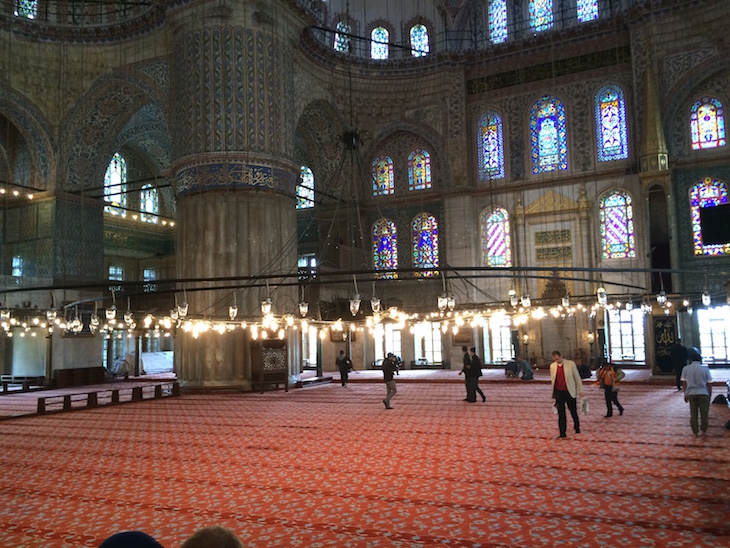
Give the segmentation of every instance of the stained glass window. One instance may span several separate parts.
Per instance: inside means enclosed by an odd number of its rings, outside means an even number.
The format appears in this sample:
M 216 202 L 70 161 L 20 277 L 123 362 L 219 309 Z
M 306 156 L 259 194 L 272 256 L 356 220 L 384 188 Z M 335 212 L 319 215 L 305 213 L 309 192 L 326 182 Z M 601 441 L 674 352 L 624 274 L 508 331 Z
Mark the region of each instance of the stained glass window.
M 506 0 L 492 0 L 489 4 L 489 26 L 490 40 L 492 44 L 496 44 L 505 42 L 508 36 L 507 25 L 507 9 Z
M 728 196 L 727 187 L 724 182 L 708 177 L 694 186 L 690 191 L 690 205 L 694 242 L 694 255 L 706 255 L 710 256 L 721 255 L 730 253 L 730 242 L 720 243 L 704 243 L 703 240 L 701 222 L 701 209 L 714 207 L 720 205 L 724 205 L 728 204 Z
M 431 188 L 431 176 L 430 155 L 428 151 L 420 149 L 416 149 L 409 154 L 408 160 L 409 190 L 422 190 Z
M 599 90 L 595 97 L 595 115 L 596 123 L 597 155 L 598 161 L 608 161 L 628 158 L 628 142 L 624 95 L 620 87 L 613 85 L 606 85 Z
M 498 267 L 508 267 L 512 266 L 511 255 L 511 244 L 509 218 L 506 210 L 501 207 L 491 211 L 484 210 L 480 216 L 482 259 L 483 266 Z
M 530 27 L 537 32 L 546 30 L 552 28 L 553 24 L 553 4 L 552 0 L 531 0 L 529 3 L 529 7 Z
M 394 192 L 393 162 L 391 158 L 387 156 L 378 157 L 372 162 L 373 178 L 373 195 L 392 195 Z
M 412 223 L 413 253 L 413 264 L 414 268 L 434 268 L 439 266 L 438 227 L 437 221 L 435 217 L 427 213 L 422 213 L 415 218 Z M 436 275 L 437 271 L 425 271 L 414 274 L 417 276 L 430 277 Z
M 20 255 L 12 256 L 11 271 L 11 276 L 16 277 L 23 277 L 23 259 Z
M 503 178 L 505 177 L 505 169 L 502 127 L 502 118 L 498 113 L 490 111 L 482 115 L 479 120 L 477 126 L 478 157 L 479 165 L 479 177 L 481 181 Z
M 157 269 L 150 267 L 146 267 L 143 271 L 143 279 L 145 283 L 143 285 L 143 292 L 155 292 L 157 289 L 157 283 L 151 283 L 157 280 Z
M 602 244 L 602 255 L 604 259 L 621 258 L 631 258 L 636 257 L 632 200 L 628 193 L 618 190 L 614 190 L 602 198 L 600 202 L 600 228 Z
M 530 119 L 532 154 L 534 174 L 563 170 L 567 170 L 567 136 L 565 111 L 562 101 L 554 97 L 544 96 L 532 106 Z
M 14 13 L 15 16 L 24 17 L 30 19 L 35 19 L 37 15 L 37 0 L 15 0 L 15 4 Z
M 371 57 L 374 59 L 387 59 L 389 55 L 389 45 L 388 47 L 389 33 L 384 27 L 376 27 L 371 34 Z
M 706 97 L 701 100 L 696 102 L 691 109 L 691 122 L 692 148 L 696 150 L 720 147 L 726 145 L 724 117 L 722 104 L 717 99 Z
M 429 52 L 429 39 L 427 29 L 423 24 L 417 24 L 411 28 L 410 33 L 411 51 L 413 56 L 417 57 L 426 56 Z
M 396 226 L 394 222 L 388 219 L 382 218 L 373 225 L 373 248 L 374 270 L 394 270 L 398 268 L 397 245 L 397 235 Z M 376 275 L 377 278 L 392 279 L 397 278 L 397 272 L 386 272 Z
M 314 207 L 314 176 L 312 170 L 306 166 L 301 166 L 300 171 L 300 181 L 297 187 L 297 209 L 302 209 Z
M 125 159 L 119 153 L 115 153 L 106 171 L 104 179 L 104 199 L 109 205 L 105 206 L 104 211 L 115 215 L 126 216 L 126 205 L 127 207 L 126 194 L 127 168 Z
M 349 35 L 351 32 L 351 28 L 349 24 L 345 22 L 341 21 L 337 25 L 337 31 L 334 36 L 334 49 L 340 52 L 346 53 L 350 51 L 350 39 Z
M 140 217 L 142 221 L 157 224 L 158 222 L 159 205 L 158 192 L 151 184 L 145 184 L 142 188 L 140 194 Z
M 577 0 L 577 17 L 580 22 L 585 22 L 593 20 L 598 18 L 599 11 L 598 4 L 598 0 Z

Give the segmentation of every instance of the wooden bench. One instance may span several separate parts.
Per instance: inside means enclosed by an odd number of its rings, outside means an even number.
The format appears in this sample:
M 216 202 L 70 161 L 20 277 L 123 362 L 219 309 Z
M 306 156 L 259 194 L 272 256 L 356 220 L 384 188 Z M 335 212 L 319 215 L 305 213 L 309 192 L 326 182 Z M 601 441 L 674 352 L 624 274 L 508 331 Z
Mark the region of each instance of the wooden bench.
M 141 401 L 145 399 L 159 399 L 166 396 L 171 397 L 180 396 L 180 387 L 178 381 L 166 383 L 154 384 L 151 397 L 145 398 L 144 388 L 150 385 L 121 388 L 107 388 L 85 392 L 39 397 L 37 404 L 37 413 L 42 414 L 80 409 L 97 408 L 103 398 L 108 398 L 109 402 L 100 405 L 109 405 L 130 402 Z M 130 393 L 130 399 L 121 400 L 120 393 Z
M 27 376 L 5 375 L 0 375 L 0 382 L 3 392 L 8 392 L 10 385 L 21 385 L 21 391 L 25 392 L 29 391 L 33 388 L 39 388 L 45 386 L 45 376 Z

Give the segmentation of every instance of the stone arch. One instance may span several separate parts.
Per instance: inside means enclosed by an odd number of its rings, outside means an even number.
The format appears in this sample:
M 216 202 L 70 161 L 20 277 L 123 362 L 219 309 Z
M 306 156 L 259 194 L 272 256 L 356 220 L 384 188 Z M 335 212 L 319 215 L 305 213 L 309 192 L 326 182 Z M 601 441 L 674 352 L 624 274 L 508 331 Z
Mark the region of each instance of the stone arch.
M 161 112 L 164 123 L 157 126 L 169 128 L 167 102 L 166 96 L 151 77 L 141 72 L 130 71 L 114 73 L 100 78 L 96 84 L 76 105 L 67 115 L 62 124 L 63 144 L 61 148 L 62 166 L 59 175 L 59 185 L 69 191 L 98 188 L 107 167 L 107 156 L 128 124 L 130 119 L 146 105 L 152 103 Z
M 315 188 L 325 190 L 327 194 L 335 195 L 343 191 L 344 185 L 351 179 L 350 164 L 346 161 L 349 145 L 346 141 L 347 125 L 343 117 L 335 105 L 325 100 L 316 100 L 305 106 L 297 121 L 295 138 L 296 146 L 295 159 L 301 165 L 307 164 L 313 172 L 315 177 Z
M 56 171 L 56 160 L 54 132 L 51 125 L 35 104 L 16 92 L 4 86 L 0 86 L 0 113 L 6 117 L 9 123 L 14 125 L 27 142 L 31 160 L 30 181 L 33 187 L 42 190 L 49 190 L 54 184 L 53 176 Z
M 402 171 L 407 159 L 406 156 L 396 158 L 387 148 L 398 142 L 408 135 L 413 143 L 401 143 L 398 147 L 398 154 L 406 154 L 406 149 L 412 148 L 411 144 L 418 143 L 429 151 L 431 159 L 433 191 L 440 192 L 451 186 L 451 171 L 446 152 L 446 146 L 442 138 L 429 126 L 411 121 L 397 121 L 385 126 L 378 135 L 363 151 L 362 157 L 365 167 L 369 170 L 370 164 L 378 152 L 389 153 L 396 166 L 396 170 L 400 169 L 400 173 L 396 172 L 396 193 L 407 187 L 407 181 L 404 188 L 403 184 L 407 179 L 407 172 Z M 370 193 L 365 195 L 372 195 L 372 187 Z

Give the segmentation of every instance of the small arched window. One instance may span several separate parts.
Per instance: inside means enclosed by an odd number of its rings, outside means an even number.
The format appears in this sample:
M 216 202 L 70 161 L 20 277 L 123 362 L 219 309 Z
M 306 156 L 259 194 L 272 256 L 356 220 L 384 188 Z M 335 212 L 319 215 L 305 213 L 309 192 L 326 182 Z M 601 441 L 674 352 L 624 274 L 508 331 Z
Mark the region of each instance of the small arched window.
M 427 213 L 423 213 L 414 218 L 412 224 L 413 264 L 414 268 L 435 268 L 439 266 L 438 227 L 437 221 L 435 217 Z M 416 277 L 430 277 L 436 275 L 436 271 L 415 272 Z
M 412 27 L 410 31 L 410 35 L 411 51 L 413 56 L 416 57 L 426 56 L 429 52 L 429 40 L 427 28 L 421 24 L 417 24 Z
M 579 22 L 587 22 L 598 18 L 599 12 L 598 0 L 577 0 L 577 17 Z
M 712 211 L 716 206 L 728 206 L 728 195 L 726 183 L 708 176 L 702 181 L 693 186 L 690 191 L 690 206 L 694 245 L 694 255 L 705 255 L 712 256 L 730 254 L 730 238 L 727 233 L 727 221 L 725 209 Z M 721 216 L 716 215 L 719 211 Z
M 431 189 L 431 172 L 430 155 L 428 151 L 421 149 L 415 149 L 409 154 L 408 161 L 409 187 L 409 191 L 418 190 Z
M 488 111 L 480 117 L 477 126 L 477 132 L 479 171 L 479 177 L 481 181 L 487 181 L 493 179 L 505 178 L 505 166 L 502 127 L 502 117 L 496 112 L 492 111 Z
M 540 32 L 552 28 L 554 19 L 553 12 L 553 0 L 529 0 L 529 16 L 531 29 L 535 32 Z
M 692 148 L 696 150 L 721 147 L 726 145 L 725 134 L 725 129 L 723 107 L 720 101 L 714 98 L 704 97 L 692 106 L 690 119 L 692 142 Z
M 382 218 L 375 222 L 372 229 L 373 241 L 373 262 L 375 270 L 396 270 L 398 266 L 397 232 L 395 223 L 388 219 Z M 397 272 L 384 272 L 376 275 L 377 278 L 388 279 L 392 279 L 397 278 Z
M 382 27 L 376 27 L 371 34 L 371 58 L 374 59 L 383 60 L 388 59 L 389 53 L 389 35 L 388 30 Z
M 109 205 L 105 206 L 104 211 L 115 215 L 126 216 L 127 199 L 126 196 L 127 168 L 125 159 L 119 153 L 115 153 L 106 171 L 104 179 L 104 199 Z
M 633 210 L 632 201 L 630 195 L 620 190 L 614 190 L 603 197 L 600 202 L 600 229 L 602 244 L 602 255 L 603 259 L 624 258 L 632 258 L 636 256 L 635 245 Z
M 596 124 L 597 156 L 598 160 L 603 162 L 628 158 L 628 137 L 626 119 L 626 112 L 624 96 L 622 89 L 615 85 L 607 85 L 599 89 L 595 97 L 595 116 Z
M 390 195 L 394 194 L 394 185 L 393 162 L 391 158 L 387 156 L 382 156 L 375 159 L 372 164 L 373 176 L 373 196 L 386 195 Z
M 312 170 L 306 166 L 301 166 L 300 171 L 300 178 L 299 183 L 297 186 L 297 209 L 302 209 L 314 207 L 314 176 Z
M 564 170 L 568 168 L 567 155 L 567 136 L 565 110 L 562 101 L 550 96 L 544 96 L 532 106 L 530 120 L 533 169 L 533 174 Z
M 491 44 L 497 44 L 505 42 L 508 38 L 507 19 L 507 7 L 506 0 L 491 0 L 489 3 L 489 11 L 488 15 L 489 19 L 489 33 Z
M 140 191 L 140 217 L 142 221 L 155 224 L 158 224 L 159 204 L 158 190 L 150 184 L 145 184 Z
M 351 28 L 349 24 L 343 21 L 337 22 L 337 31 L 334 36 L 334 49 L 343 53 L 348 53 L 350 50 L 350 40 Z
M 509 217 L 507 211 L 503 208 L 498 208 L 493 210 L 485 210 L 480 214 L 481 235 L 482 265 L 492 267 L 512 267 L 511 252 L 511 242 Z

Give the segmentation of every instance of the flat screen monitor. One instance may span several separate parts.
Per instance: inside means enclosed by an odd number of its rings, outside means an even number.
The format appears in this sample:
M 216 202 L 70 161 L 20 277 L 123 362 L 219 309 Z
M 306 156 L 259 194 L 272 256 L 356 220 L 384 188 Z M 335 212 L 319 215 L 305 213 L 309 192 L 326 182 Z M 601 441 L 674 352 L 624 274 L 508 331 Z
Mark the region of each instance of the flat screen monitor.
M 700 217 L 702 241 L 704 245 L 709 245 L 726 244 L 730 243 L 730 204 L 717 205 L 719 206 L 699 208 Z

